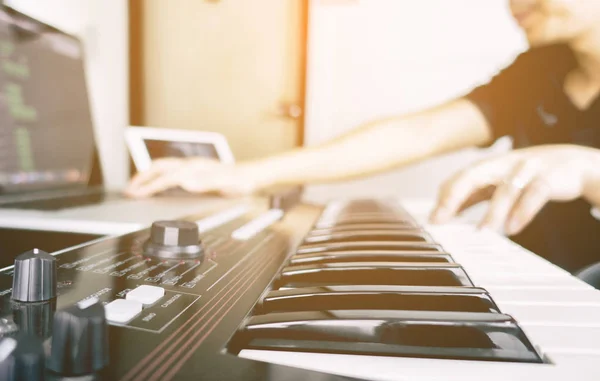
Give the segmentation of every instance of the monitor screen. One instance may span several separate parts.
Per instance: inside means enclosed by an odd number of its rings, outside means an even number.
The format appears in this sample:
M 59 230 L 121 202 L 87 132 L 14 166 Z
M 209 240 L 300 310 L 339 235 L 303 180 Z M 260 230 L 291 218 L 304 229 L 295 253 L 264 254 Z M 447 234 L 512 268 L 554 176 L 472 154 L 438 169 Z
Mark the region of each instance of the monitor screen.
M 148 139 L 144 139 L 144 143 L 150 156 L 151 160 L 168 157 L 202 157 L 214 159 L 218 159 L 219 156 L 215 147 L 214 144 L 209 143 L 197 142 L 173 141 Z
M 93 127 L 86 85 L 82 47 L 78 39 L 8 8 L 2 8 L 0 13 L 0 189 L 4 192 L 13 192 L 34 189 L 46 189 L 75 184 L 86 184 L 90 174 L 94 149 Z

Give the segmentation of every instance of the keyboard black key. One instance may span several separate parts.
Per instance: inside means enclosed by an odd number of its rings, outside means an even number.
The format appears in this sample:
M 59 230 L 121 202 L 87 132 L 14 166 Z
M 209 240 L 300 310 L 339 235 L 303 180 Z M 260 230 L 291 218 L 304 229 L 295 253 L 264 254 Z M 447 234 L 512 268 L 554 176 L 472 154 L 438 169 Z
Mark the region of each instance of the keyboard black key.
M 347 232 L 366 232 L 374 230 L 381 230 L 404 231 L 424 231 L 419 228 L 415 228 L 412 224 L 400 223 L 367 223 L 365 224 L 354 224 L 346 226 L 334 226 L 330 228 L 322 228 L 314 229 L 306 236 L 317 236 L 327 234 Z
M 310 236 L 306 238 L 304 242 L 308 244 L 323 243 L 327 244 L 331 243 L 374 242 L 411 242 L 434 243 L 430 236 L 426 233 L 418 231 L 381 231 L 357 232 L 346 232 L 327 234 L 316 236 Z
M 270 291 L 257 307 L 256 312 L 262 314 L 279 312 L 342 310 L 351 310 L 355 309 L 368 310 L 412 310 L 433 311 L 484 312 L 499 313 L 500 311 L 485 290 L 477 288 L 445 287 L 427 288 L 392 286 L 329 286 Z
M 328 310 L 307 312 L 274 313 L 252 317 L 241 331 L 234 338 L 231 345 L 234 351 L 246 349 L 273 350 L 413 357 L 542 363 L 541 359 L 526 336 L 511 317 L 504 314 L 412 311 L 362 310 Z
M 406 227 L 418 227 L 418 225 L 413 221 L 409 219 L 400 217 L 394 217 L 366 216 L 350 216 L 348 217 L 339 218 L 333 221 L 322 222 L 317 223 L 315 227 L 320 229 L 325 228 L 329 228 L 343 226 L 351 226 L 367 224 L 400 224 Z
M 392 262 L 352 262 L 350 263 L 336 263 L 317 265 L 289 266 L 283 269 L 280 277 L 274 282 L 274 288 L 292 288 L 315 287 L 333 285 L 388 285 L 411 286 L 446 286 L 459 287 L 463 286 L 472 287 L 472 282 L 462 268 L 456 264 L 431 263 L 411 264 Z
M 401 251 L 387 251 L 383 250 L 379 251 L 357 250 L 347 250 L 349 251 L 328 252 L 309 254 L 295 255 L 290 258 L 290 265 L 300 265 L 317 263 L 322 264 L 329 263 L 352 262 L 415 262 L 422 263 L 426 262 L 445 263 L 455 263 L 450 254 L 433 251 L 429 252 Z
M 312 244 L 301 245 L 297 251 L 297 255 L 328 252 L 355 251 L 396 251 L 429 252 L 437 251 L 441 253 L 443 251 L 442 247 L 436 244 L 429 243 L 405 242 L 401 243 L 379 242 L 346 242 L 344 243 Z

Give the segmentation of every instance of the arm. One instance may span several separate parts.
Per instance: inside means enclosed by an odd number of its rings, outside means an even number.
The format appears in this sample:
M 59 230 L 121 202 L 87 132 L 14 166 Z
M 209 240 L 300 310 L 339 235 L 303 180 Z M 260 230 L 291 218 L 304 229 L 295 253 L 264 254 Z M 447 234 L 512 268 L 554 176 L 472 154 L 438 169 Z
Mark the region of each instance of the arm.
M 292 184 L 338 180 L 342 180 L 387 170 L 447 152 L 467 147 L 485 144 L 491 139 L 491 133 L 486 120 L 475 105 L 466 100 L 461 99 L 420 113 L 373 122 L 359 128 L 337 139 L 314 147 L 299 149 L 280 155 L 249 163 L 250 166 L 265 172 L 267 184 Z
M 159 161 L 148 171 L 137 175 L 132 181 L 127 191 L 130 195 L 139 197 L 148 196 L 174 186 L 180 186 L 189 191 L 200 193 L 215 191 L 228 194 L 246 194 L 265 187 L 286 184 L 298 184 L 341 180 L 374 173 L 411 163 L 436 155 L 466 147 L 484 144 L 491 140 L 492 134 L 486 119 L 476 106 L 467 100 L 460 99 L 426 111 L 371 123 L 330 142 L 314 147 L 296 149 L 287 153 L 231 166 L 226 166 L 200 159 L 170 159 Z

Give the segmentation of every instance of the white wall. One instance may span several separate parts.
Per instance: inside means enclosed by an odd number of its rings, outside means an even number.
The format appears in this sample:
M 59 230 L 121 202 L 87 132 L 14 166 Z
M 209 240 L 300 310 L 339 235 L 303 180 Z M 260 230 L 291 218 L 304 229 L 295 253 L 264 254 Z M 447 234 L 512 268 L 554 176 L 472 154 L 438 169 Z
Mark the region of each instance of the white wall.
M 128 9 L 126 0 L 6 0 L 6 4 L 28 15 L 82 38 L 86 53 L 86 70 L 92 110 L 101 159 L 108 187 L 115 188 L 124 185 L 128 177 L 128 160 L 124 143 L 124 129 L 129 122 L 128 69 Z
M 461 95 L 488 79 L 500 69 L 510 63 L 526 46 L 524 38 L 510 17 L 506 0 L 311 0 L 308 60 L 308 78 L 305 141 L 309 145 L 325 141 L 366 121 L 384 116 L 407 113 L 434 105 Z M 332 187 L 334 194 L 347 195 L 362 194 L 373 191 L 410 197 L 434 197 L 439 183 L 458 168 L 489 153 L 481 150 L 468 150 L 364 181 L 353 182 L 353 186 L 337 185 Z M 494 150 L 504 150 L 511 146 L 509 141 L 500 142 Z

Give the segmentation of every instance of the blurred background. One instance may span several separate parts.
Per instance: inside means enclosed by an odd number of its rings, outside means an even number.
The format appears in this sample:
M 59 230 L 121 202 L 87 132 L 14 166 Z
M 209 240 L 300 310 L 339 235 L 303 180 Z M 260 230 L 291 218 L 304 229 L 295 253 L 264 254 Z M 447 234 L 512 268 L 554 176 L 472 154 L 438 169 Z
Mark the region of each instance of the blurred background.
M 97 139 L 108 187 L 120 188 L 130 177 L 130 166 L 123 135 L 125 128 L 130 125 L 220 132 L 227 137 L 237 160 L 256 158 L 304 145 L 318 144 L 373 119 L 415 111 L 465 93 L 488 80 L 527 47 L 524 39 L 510 17 L 506 0 L 255 0 L 249 1 L 217 0 L 6 0 L 7 4 L 24 13 L 81 37 L 85 45 L 87 72 Z M 326 192 L 351 196 L 367 190 L 407 197 L 434 197 L 437 184 L 456 169 L 475 159 L 510 147 L 510 141 L 501 141 L 486 150 L 468 150 L 380 176 L 326 188 L 316 187 L 310 192 L 325 197 Z

